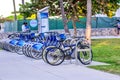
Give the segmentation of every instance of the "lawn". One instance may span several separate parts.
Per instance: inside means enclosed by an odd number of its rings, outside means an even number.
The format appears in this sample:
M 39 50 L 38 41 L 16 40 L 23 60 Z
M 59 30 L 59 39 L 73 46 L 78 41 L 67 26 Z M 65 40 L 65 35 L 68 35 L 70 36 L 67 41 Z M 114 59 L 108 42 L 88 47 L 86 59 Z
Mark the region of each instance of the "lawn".
M 92 39 L 92 44 L 93 56 L 93 60 L 96 61 L 104 62 L 110 64 L 112 65 L 100 66 L 91 66 L 91 68 L 92 68 L 105 71 L 108 72 L 120 75 L 120 39 Z

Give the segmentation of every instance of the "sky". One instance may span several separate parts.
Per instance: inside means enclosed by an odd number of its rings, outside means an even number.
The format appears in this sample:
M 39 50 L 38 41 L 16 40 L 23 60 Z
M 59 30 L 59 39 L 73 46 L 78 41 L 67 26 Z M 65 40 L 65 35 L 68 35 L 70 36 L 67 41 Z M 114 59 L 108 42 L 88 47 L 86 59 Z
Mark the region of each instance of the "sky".
M 13 0 L 2 0 L 0 3 L 0 16 L 6 17 L 12 15 L 14 15 L 10 13 L 14 11 L 13 2 Z M 23 3 L 22 2 L 22 0 L 15 0 L 16 5 L 16 9 L 18 12 L 19 8 L 19 4 Z M 31 0 L 25 0 L 25 2 L 29 2 Z

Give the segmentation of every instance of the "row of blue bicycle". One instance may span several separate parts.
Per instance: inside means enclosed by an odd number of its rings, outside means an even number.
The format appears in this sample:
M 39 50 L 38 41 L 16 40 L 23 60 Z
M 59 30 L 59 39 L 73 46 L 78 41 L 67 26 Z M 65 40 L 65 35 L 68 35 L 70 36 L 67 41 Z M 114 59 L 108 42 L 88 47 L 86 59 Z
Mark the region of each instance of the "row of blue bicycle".
M 54 66 L 61 64 L 64 60 L 68 60 L 75 59 L 75 53 L 76 47 L 80 49 L 89 49 L 90 47 L 89 43 L 86 41 L 84 37 L 72 37 L 71 35 L 67 34 L 61 34 L 57 32 L 47 32 L 43 33 L 14 33 L 9 35 L 7 39 L 4 39 L 0 41 L 0 47 L 5 50 L 15 53 L 18 53 L 20 55 L 24 55 L 31 58 L 38 59 L 42 59 L 47 63 Z M 92 50 L 88 51 L 77 51 L 77 58 L 82 64 L 86 65 L 91 63 L 92 59 Z

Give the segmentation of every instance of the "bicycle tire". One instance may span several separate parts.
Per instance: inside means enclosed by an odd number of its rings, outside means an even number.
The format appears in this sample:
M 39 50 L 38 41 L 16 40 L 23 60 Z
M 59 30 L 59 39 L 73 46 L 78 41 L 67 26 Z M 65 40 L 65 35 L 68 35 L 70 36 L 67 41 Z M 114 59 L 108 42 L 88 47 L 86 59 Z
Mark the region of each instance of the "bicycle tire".
M 23 55 L 22 48 L 22 46 L 17 46 L 16 44 L 15 48 L 15 52 L 20 55 Z
M 92 51 L 92 50 L 88 51 L 82 51 L 78 52 L 78 59 L 82 64 L 87 65 L 91 63 L 92 61 L 93 56 Z M 89 49 L 90 47 L 86 45 L 82 46 L 81 45 L 81 49 Z
M 31 54 L 32 58 L 37 59 L 37 60 L 42 59 L 42 50 L 39 50 L 39 51 L 32 48 L 31 50 Z
M 65 54 L 64 54 L 63 50 L 55 46 L 49 46 L 47 47 L 51 50 L 47 50 L 47 52 L 45 54 L 45 59 L 47 63 L 53 66 L 55 66 L 59 65 L 63 62 L 65 58 Z M 49 61 L 51 60 L 48 58 L 52 57 L 50 58 L 54 60 L 53 61 Z M 59 52 L 58 53 L 58 51 L 59 51 Z M 57 54 L 56 55 L 56 53 L 57 53 Z

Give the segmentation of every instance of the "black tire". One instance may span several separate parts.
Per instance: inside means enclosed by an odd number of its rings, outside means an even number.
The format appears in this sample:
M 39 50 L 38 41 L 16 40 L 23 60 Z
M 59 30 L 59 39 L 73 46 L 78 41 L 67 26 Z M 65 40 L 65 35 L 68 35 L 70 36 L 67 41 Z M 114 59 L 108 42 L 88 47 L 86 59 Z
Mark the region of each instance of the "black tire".
M 65 55 L 62 49 L 59 48 L 54 46 L 48 46 L 49 50 L 46 51 L 45 55 L 45 59 L 48 64 L 55 66 L 59 65 L 64 61 L 65 57 Z M 56 55 L 56 53 L 57 53 L 57 54 Z
M 92 50 L 88 51 L 81 51 L 77 52 L 78 54 L 78 59 L 82 64 L 87 65 L 91 63 L 92 61 L 93 56 L 92 51 Z M 89 49 L 90 47 L 86 45 L 80 45 L 82 46 L 78 48 L 82 49 Z

